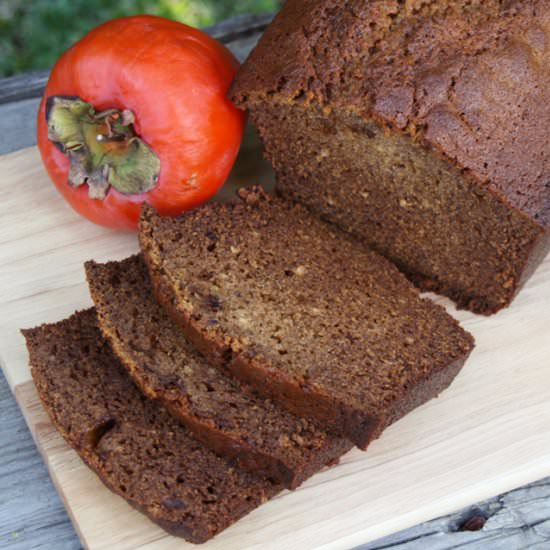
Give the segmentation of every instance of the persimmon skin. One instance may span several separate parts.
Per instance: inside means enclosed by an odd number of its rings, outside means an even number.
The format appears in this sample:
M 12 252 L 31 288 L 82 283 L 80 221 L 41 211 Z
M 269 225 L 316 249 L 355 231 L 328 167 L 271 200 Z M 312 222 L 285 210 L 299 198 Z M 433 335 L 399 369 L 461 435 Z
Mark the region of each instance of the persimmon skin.
M 240 147 L 245 125 L 245 115 L 225 97 L 239 63 L 224 46 L 201 31 L 177 22 L 154 16 L 141 15 L 113 20 L 97 27 L 64 53 L 54 66 L 39 109 L 37 125 L 37 142 L 45 167 L 58 190 L 78 213 L 97 224 L 116 229 L 136 230 L 141 204 L 146 200 L 163 215 L 174 216 L 200 205 L 213 197 L 228 177 Z M 86 183 L 76 188 L 68 183 L 69 158 L 48 139 L 46 115 L 46 101 L 49 96 L 76 96 L 89 103 L 99 112 L 108 109 L 131 110 L 135 116 L 135 131 L 159 157 L 161 165 L 158 183 L 155 188 L 145 194 L 125 195 L 111 188 L 104 200 L 90 199 Z

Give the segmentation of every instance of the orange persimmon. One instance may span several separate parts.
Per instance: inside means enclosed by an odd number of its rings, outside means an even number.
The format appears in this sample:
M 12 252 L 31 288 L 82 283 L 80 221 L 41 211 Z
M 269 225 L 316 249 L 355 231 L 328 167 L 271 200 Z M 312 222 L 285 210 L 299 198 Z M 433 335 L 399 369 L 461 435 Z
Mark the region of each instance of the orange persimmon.
M 76 211 L 95 223 L 118 229 L 136 229 L 141 202 L 147 201 L 162 214 L 173 216 L 202 204 L 213 196 L 225 181 L 235 161 L 242 139 L 246 117 L 225 97 L 239 63 L 224 46 L 203 32 L 180 23 L 157 17 L 144 15 L 113 20 L 97 27 L 63 54 L 53 69 L 38 113 L 38 145 L 49 175 L 60 192 Z

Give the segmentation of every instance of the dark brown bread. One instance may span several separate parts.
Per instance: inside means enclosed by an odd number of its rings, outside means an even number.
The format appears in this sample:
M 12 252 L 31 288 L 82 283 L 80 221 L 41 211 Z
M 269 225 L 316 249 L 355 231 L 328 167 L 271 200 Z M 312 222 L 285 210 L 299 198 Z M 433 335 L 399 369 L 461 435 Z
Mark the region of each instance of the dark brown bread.
M 196 438 L 219 454 L 228 458 L 239 467 L 256 472 L 280 482 L 292 490 L 324 466 L 335 461 L 353 446 L 348 440 L 330 436 L 315 427 L 311 422 L 292 415 L 271 401 L 246 392 L 241 384 L 208 364 L 186 340 L 181 330 L 171 320 L 154 298 L 145 265 L 141 257 L 135 256 L 124 261 L 105 264 L 86 263 L 86 272 L 92 296 L 95 303 L 101 330 L 122 363 L 143 392 L 150 398 L 157 399 L 190 429 Z
M 360 245 L 346 234 L 320 221 L 300 206 L 268 196 L 257 189 L 240 192 L 243 200 L 231 205 L 209 204 L 178 219 L 163 219 L 148 207 L 141 212 L 140 242 L 158 298 L 182 326 L 188 338 L 214 363 L 281 403 L 300 416 L 315 419 L 330 430 L 344 434 L 362 448 L 392 422 L 443 390 L 455 377 L 473 347 L 473 340 L 442 308 L 418 296 L 418 292 L 391 263 Z
M 278 192 L 300 201 L 325 218 L 360 237 L 399 266 L 421 288 L 441 292 L 456 300 L 459 306 L 487 315 L 507 306 L 550 248 L 550 149 L 547 130 L 550 117 L 550 48 L 550 2 L 546 0 L 368 0 L 289 0 L 238 75 L 230 96 L 242 107 L 250 110 L 278 176 Z
M 87 310 L 59 323 L 24 331 L 29 351 L 33 377 L 40 397 L 54 424 L 66 440 L 108 487 L 169 532 L 195 543 L 205 542 L 280 491 L 282 487 L 256 476 L 234 468 L 199 443 L 160 406 L 144 397 L 133 384 L 116 359 L 99 331 L 94 310 Z

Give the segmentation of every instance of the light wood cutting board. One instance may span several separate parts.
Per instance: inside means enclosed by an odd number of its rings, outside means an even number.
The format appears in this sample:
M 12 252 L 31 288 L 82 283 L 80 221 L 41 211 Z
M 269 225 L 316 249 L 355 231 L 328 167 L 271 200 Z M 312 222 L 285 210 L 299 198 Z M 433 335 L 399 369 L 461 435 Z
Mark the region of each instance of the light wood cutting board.
M 389 428 L 365 453 L 355 450 L 346 455 L 340 465 L 320 473 L 295 492 L 279 495 L 205 546 L 210 549 L 266 549 L 349 548 L 458 509 L 472 503 L 550 475 L 550 256 L 541 266 L 511 308 L 489 319 L 454 310 L 446 300 L 437 297 L 476 336 L 477 346 L 465 368 L 449 390 Z M 37 150 L 31 148 L 0 159 L 1 200 L 0 205 L 0 352 L 3 369 L 84 545 L 91 549 L 163 549 L 193 547 L 167 535 L 103 487 L 53 429 L 36 396 L 27 365 L 27 354 L 19 329 L 62 319 L 78 309 L 90 306 L 82 263 L 91 258 L 101 261 L 122 258 L 138 250 L 136 236 L 100 229 L 79 218 L 58 196 L 42 168 Z M 247 151 L 238 166 L 231 182 L 257 183 L 271 176 L 256 151 Z

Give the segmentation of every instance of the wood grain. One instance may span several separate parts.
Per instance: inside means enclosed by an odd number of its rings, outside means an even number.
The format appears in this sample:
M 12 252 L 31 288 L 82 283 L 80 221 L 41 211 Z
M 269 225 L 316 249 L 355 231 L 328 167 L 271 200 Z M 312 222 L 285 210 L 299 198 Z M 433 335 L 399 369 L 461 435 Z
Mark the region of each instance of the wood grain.
M 550 343 L 547 336 L 550 317 L 550 258 L 546 260 L 511 308 L 489 319 L 463 312 L 455 313 L 476 336 L 478 346 L 467 365 L 450 390 L 388 429 L 366 454 L 352 450 L 339 466 L 316 476 L 296 492 L 287 493 L 265 505 L 209 544 L 208 548 L 348 548 L 416 524 L 550 474 L 550 412 L 547 402 Z M 123 501 L 109 494 L 58 437 L 45 418 L 29 383 L 26 352 L 18 328 L 60 319 L 91 303 L 85 286 L 82 262 L 90 258 L 101 260 L 123 257 L 137 250 L 136 236 L 116 233 L 96 227 L 79 218 L 59 198 L 42 170 L 35 148 L 0 159 L 0 174 L 10 183 L 0 208 L 0 302 L 3 314 L 0 323 L 0 350 L 6 375 L 19 400 L 29 424 L 84 542 L 91 548 L 170 548 L 187 546 L 167 536 L 134 513 Z M 231 185 L 260 181 L 270 173 L 261 162 L 243 178 L 243 166 L 253 166 L 245 156 L 254 153 L 246 148 Z

